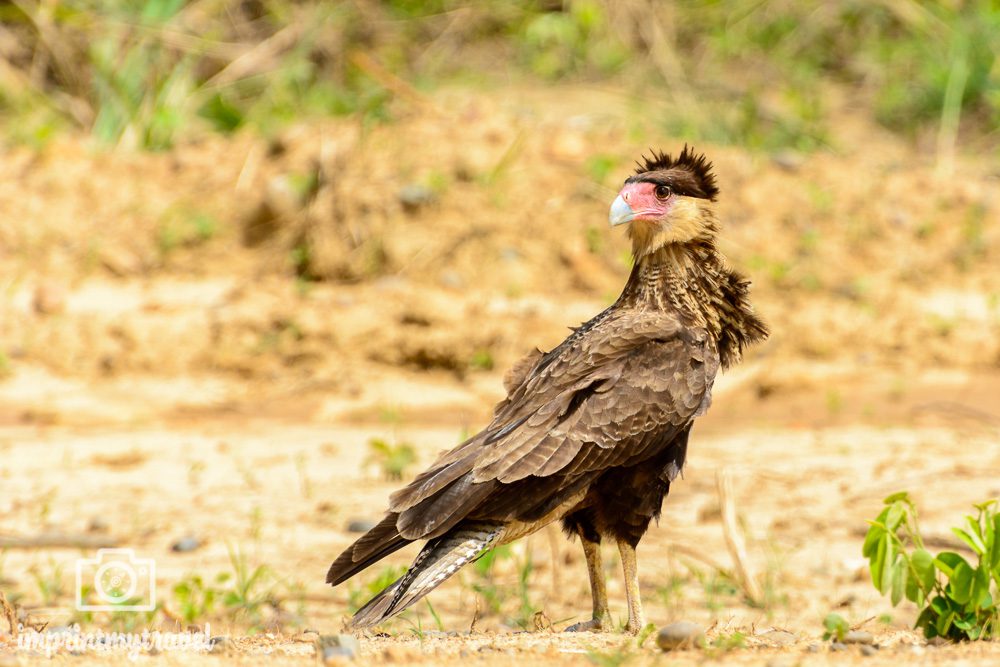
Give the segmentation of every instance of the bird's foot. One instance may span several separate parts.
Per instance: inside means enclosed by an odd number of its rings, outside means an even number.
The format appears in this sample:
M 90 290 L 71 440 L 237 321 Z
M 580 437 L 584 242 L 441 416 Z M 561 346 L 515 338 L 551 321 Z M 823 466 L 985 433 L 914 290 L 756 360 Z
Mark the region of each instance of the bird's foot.
M 624 633 L 631 635 L 638 635 L 642 630 L 644 626 L 644 622 L 642 618 L 636 619 L 630 619 L 626 625 L 624 629 Z
M 604 618 L 593 618 L 590 620 L 576 623 L 566 628 L 564 632 L 599 632 L 605 629 L 606 624 Z

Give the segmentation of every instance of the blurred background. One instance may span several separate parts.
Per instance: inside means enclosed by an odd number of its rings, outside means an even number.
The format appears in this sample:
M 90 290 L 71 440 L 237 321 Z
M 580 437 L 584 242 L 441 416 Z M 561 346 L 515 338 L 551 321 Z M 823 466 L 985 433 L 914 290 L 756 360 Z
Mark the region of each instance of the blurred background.
M 607 208 L 641 152 L 692 144 L 714 161 L 721 186 L 722 249 L 753 282 L 755 303 L 774 334 L 717 384 L 715 407 L 695 431 L 689 468 L 639 555 L 649 616 L 658 623 L 685 617 L 747 635 L 767 623 L 809 636 L 830 609 L 902 633 L 914 615 L 879 598 L 858 562 L 865 525 L 887 493 L 908 488 L 941 536 L 961 510 L 1000 491 L 1000 19 L 993 0 L 839 2 L 592 0 L 539 1 L 11 0 L 0 8 L 0 587 L 24 618 L 124 627 L 213 622 L 237 633 L 332 628 L 409 561 L 407 551 L 333 592 L 322 584 L 328 561 L 382 514 L 388 492 L 484 423 L 502 394 L 502 371 L 535 347 L 548 349 L 615 298 L 631 267 L 626 240 L 606 225 Z M 552 531 L 480 562 L 417 610 L 425 627 L 466 627 L 477 608 L 480 628 L 524 628 L 590 614 L 581 552 Z M 158 560 L 161 607 L 148 617 L 84 615 L 72 609 L 74 558 L 111 543 Z M 728 470 L 762 592 L 747 591 L 733 574 L 720 523 L 715 474 Z M 624 612 L 620 582 L 611 586 L 616 616 Z M 609 575 L 621 582 L 610 550 Z

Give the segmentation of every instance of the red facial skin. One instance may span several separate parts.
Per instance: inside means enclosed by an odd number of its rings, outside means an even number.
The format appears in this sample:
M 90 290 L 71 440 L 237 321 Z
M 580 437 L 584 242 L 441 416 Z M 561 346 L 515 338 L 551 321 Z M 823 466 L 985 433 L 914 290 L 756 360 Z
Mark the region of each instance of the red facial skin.
M 657 185 L 649 182 L 636 182 L 625 185 L 619 194 L 634 212 L 633 221 L 657 221 L 663 219 L 668 214 L 670 201 L 669 190 L 664 197 L 658 197 L 656 193 Z

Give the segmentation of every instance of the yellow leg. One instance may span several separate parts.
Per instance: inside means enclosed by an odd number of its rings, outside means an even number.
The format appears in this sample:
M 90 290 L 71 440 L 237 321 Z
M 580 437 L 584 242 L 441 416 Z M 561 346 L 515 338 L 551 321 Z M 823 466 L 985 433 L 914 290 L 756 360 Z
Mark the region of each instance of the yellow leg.
M 581 533 L 581 539 L 586 559 L 592 596 L 593 610 L 592 620 L 571 625 L 567 630 L 572 632 L 581 631 L 601 631 L 609 625 L 610 618 L 604 573 L 599 542 L 588 541 Z
M 624 541 L 618 539 L 618 545 L 622 563 L 628 606 L 628 622 L 624 631 L 630 634 L 637 634 L 645 624 L 640 596 L 636 554 L 635 547 Z

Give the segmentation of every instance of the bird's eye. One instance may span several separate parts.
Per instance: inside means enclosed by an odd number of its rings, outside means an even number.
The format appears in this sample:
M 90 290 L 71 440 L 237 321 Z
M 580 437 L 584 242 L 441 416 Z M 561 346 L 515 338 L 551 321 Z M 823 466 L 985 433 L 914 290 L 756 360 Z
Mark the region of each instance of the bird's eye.
M 654 190 L 655 196 L 659 199 L 666 199 L 672 194 L 672 190 L 669 186 L 660 184 L 656 186 Z

